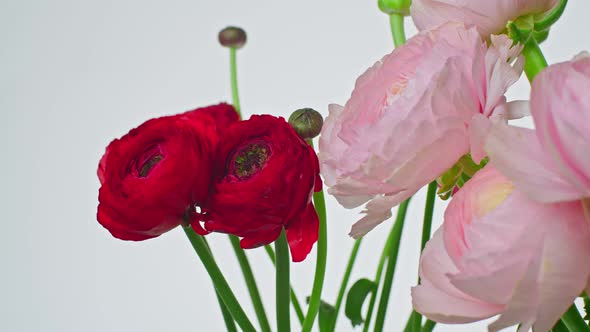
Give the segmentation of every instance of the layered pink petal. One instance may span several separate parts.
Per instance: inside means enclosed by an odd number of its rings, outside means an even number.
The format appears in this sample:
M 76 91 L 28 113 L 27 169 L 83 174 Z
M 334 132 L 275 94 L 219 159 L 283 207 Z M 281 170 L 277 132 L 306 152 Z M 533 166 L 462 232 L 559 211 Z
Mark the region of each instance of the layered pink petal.
M 351 236 L 360 237 L 384 220 L 391 217 L 391 208 L 406 199 L 454 165 L 460 157 L 469 152 L 469 127 L 473 115 L 482 113 L 488 116 L 505 103 L 504 92 L 520 75 L 521 69 L 514 61 L 519 49 L 512 46 L 512 42 L 506 38 L 496 37 L 489 49 L 475 29 L 467 29 L 459 24 L 450 23 L 416 36 L 377 63 L 358 78 L 355 89 L 345 106 L 330 105 L 330 114 L 326 120 L 320 139 L 320 165 L 328 190 L 345 207 L 352 208 L 368 202 L 364 211 L 366 215 L 353 228 Z
M 583 53 L 573 61 L 552 65 L 538 75 L 533 83 L 531 95 L 531 110 L 539 138 L 544 148 L 557 162 L 562 177 L 578 190 L 580 198 L 590 196 L 590 156 L 588 152 L 590 148 L 590 88 L 590 55 Z
M 485 139 L 485 149 L 493 165 L 506 176 L 512 180 L 518 188 L 534 199 L 544 202 L 549 202 L 573 200 L 579 198 L 580 194 L 579 190 L 562 176 L 559 167 L 551 156 L 541 144 L 534 130 L 510 126 L 504 123 L 496 123 L 489 130 Z
M 590 266 L 586 263 L 590 257 L 590 234 L 580 202 L 544 204 L 531 200 L 524 194 L 513 189 L 510 182 L 490 165 L 474 176 L 455 196 L 446 211 L 444 224 L 429 243 L 421 258 L 420 271 L 423 282 L 413 292 L 415 309 L 432 319 L 447 323 L 464 323 L 500 314 L 499 318 L 489 326 L 489 331 L 496 331 L 514 325 L 522 323 L 520 331 L 526 331 L 532 326 L 535 331 L 549 331 L 586 285 L 590 272 Z M 486 308 L 496 308 L 495 312 L 482 310 Z
M 491 317 L 503 311 L 503 305 L 496 305 L 487 303 L 472 297 L 460 291 L 452 285 L 447 275 L 457 273 L 458 270 L 445 250 L 442 231 L 438 229 L 425 248 L 421 258 L 420 269 L 421 285 L 412 288 L 412 302 L 415 309 L 430 319 L 447 324 L 472 322 Z

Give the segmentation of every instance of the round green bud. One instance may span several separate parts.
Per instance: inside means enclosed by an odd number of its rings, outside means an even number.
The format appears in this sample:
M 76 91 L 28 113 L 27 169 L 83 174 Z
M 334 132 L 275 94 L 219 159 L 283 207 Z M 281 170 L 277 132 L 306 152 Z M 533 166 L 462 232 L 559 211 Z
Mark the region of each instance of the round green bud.
M 295 130 L 300 137 L 304 139 L 311 139 L 319 135 L 321 131 L 323 123 L 323 119 L 321 114 L 315 110 L 311 108 L 303 108 L 297 110 L 290 115 L 288 122 Z
M 247 40 L 247 36 L 245 31 L 241 28 L 232 26 L 228 26 L 219 32 L 218 37 L 219 42 L 222 46 L 239 49 L 243 47 Z
M 409 11 L 411 3 L 411 0 L 378 0 L 378 5 L 380 10 L 385 13 L 389 15 L 394 14 L 398 14 L 406 16 L 409 15 Z

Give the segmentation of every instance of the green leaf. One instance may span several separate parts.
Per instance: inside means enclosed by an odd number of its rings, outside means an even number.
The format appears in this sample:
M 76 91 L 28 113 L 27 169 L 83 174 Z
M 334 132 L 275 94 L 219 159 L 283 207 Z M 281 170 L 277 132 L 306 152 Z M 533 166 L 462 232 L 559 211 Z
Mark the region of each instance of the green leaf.
M 362 316 L 362 308 L 366 298 L 370 293 L 375 292 L 377 286 L 375 282 L 371 280 L 363 278 L 355 282 L 348 292 L 346 301 L 345 310 L 345 314 L 350 320 L 353 326 L 354 327 L 363 324 L 364 320 Z
M 333 318 L 334 318 L 335 310 L 334 306 L 320 299 L 319 313 L 319 317 L 318 322 L 320 332 L 325 332 L 330 331 L 331 326 Z M 306 301 L 309 305 L 310 296 L 306 297 Z

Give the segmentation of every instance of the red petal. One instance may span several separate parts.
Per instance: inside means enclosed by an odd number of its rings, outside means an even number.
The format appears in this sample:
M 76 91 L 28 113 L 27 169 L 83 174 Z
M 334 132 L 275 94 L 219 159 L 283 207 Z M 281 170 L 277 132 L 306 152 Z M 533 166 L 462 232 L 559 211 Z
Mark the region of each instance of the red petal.
M 264 245 L 269 244 L 274 241 L 278 238 L 280 234 L 281 229 L 280 227 L 266 232 L 259 232 L 252 236 L 248 237 L 244 237 L 240 242 L 241 248 L 245 249 L 249 249 L 259 247 Z
M 286 230 L 286 233 L 290 249 L 293 262 L 299 262 L 304 260 L 312 249 L 313 245 L 317 242 L 319 229 L 319 219 L 313 204 L 309 204 L 304 213 L 297 217 L 291 222 Z

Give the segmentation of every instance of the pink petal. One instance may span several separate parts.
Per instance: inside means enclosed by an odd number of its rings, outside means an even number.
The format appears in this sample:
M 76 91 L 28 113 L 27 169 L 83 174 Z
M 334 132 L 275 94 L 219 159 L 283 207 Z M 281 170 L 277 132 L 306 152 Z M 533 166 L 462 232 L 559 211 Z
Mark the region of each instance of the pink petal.
M 544 202 L 551 202 L 578 199 L 579 191 L 562 177 L 555 163 L 540 144 L 533 130 L 509 126 L 502 123 L 497 123 L 490 130 L 485 142 L 485 150 L 489 156 L 492 163 L 496 168 L 515 183 L 516 187 L 535 199 Z
M 556 160 L 559 166 L 560 172 L 565 179 L 578 189 L 580 198 L 590 196 L 590 154 L 587 153 L 590 148 L 590 93 L 590 55 L 580 55 L 573 61 L 552 65 L 538 75 L 533 83 L 531 98 L 532 113 L 541 143 Z
M 434 233 L 432 238 L 428 243 L 422 255 L 420 267 L 421 285 L 412 288 L 412 302 L 416 311 L 435 321 L 449 324 L 473 322 L 496 315 L 503 309 L 503 305 L 495 305 L 486 303 L 469 296 L 456 289 L 450 282 L 446 275 L 459 272 L 446 252 L 441 229 Z

